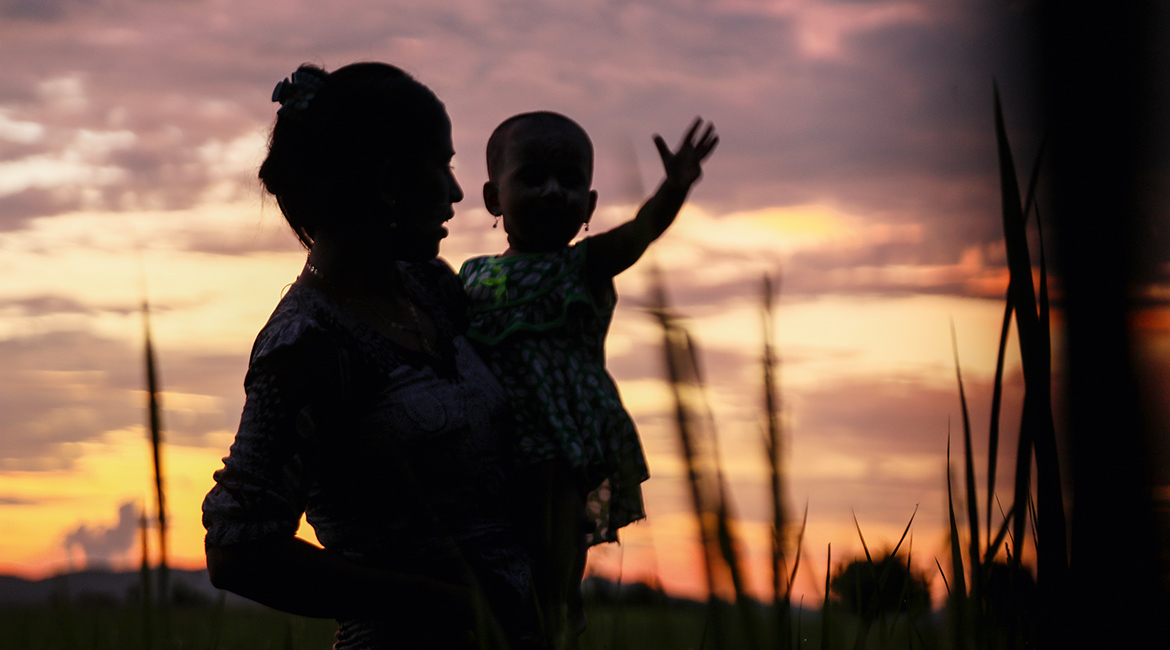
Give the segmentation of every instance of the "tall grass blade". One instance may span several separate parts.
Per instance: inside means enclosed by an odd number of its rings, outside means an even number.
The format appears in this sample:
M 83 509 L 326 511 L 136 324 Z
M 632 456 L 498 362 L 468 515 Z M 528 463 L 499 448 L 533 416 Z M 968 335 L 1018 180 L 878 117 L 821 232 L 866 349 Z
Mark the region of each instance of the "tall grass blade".
M 1005 298 L 1005 306 L 998 347 L 995 373 L 993 383 L 993 391 L 990 417 L 988 447 L 987 502 L 987 546 L 991 546 L 991 532 L 992 510 L 996 492 L 1000 423 L 1000 417 L 1002 406 L 1003 379 L 1005 363 L 1005 356 L 1013 312 L 1010 290 Z
M 982 593 L 982 573 L 980 545 L 980 525 L 978 517 L 978 507 L 970 420 L 958 352 L 957 336 L 952 320 L 951 328 L 953 353 L 963 421 L 964 458 L 965 480 L 968 522 L 968 552 L 971 574 L 971 597 L 976 602 L 980 602 Z
M 832 571 L 831 548 L 831 543 L 827 545 L 826 564 L 826 569 L 824 589 L 824 595 L 822 607 L 821 644 L 820 646 L 821 650 L 829 650 L 830 646 L 831 627 L 829 619 L 830 609 L 830 586 Z
M 747 594 L 745 582 L 738 559 L 739 553 L 733 530 L 733 517 L 725 493 L 718 508 L 717 527 L 717 536 L 721 556 L 729 572 L 737 602 L 741 602 L 743 597 Z
M 1004 360 L 1013 312 L 1013 291 L 1010 285 L 1005 300 L 1005 309 L 999 344 L 993 396 L 989 439 L 988 506 L 988 537 L 990 546 L 991 497 L 995 489 L 1004 364 Z M 1013 493 L 1016 503 L 1021 503 L 1030 498 L 1030 477 L 1032 461 L 1032 441 L 1031 430 L 1021 431 L 1016 457 L 1017 461 Z M 1032 168 L 1022 214 L 1024 223 L 1036 204 L 1036 190 L 1047 138 L 1047 133 L 1042 141 Z M 1049 328 L 1047 313 L 1047 284 L 1044 278 L 1044 265 L 1042 261 L 1041 266 L 1042 285 L 1041 290 L 1041 331 L 1046 334 Z M 1028 518 L 1021 516 L 1024 510 L 1013 505 L 1009 512 L 1015 513 L 1018 518 L 1015 522 L 1010 540 L 1024 540 L 1024 527 Z M 1022 547 L 1017 546 L 1014 553 L 1009 550 L 1009 556 L 1013 556 L 1012 565 L 1018 569 L 1022 556 Z M 1038 207 L 1036 207 L 1038 228 L 1041 227 Z M 999 145 L 1005 149 L 1008 145 L 1004 142 Z M 995 557 L 989 551 L 988 558 Z
M 803 537 L 807 526 L 808 508 L 807 500 L 804 511 L 801 524 L 796 541 L 795 556 L 792 569 L 788 577 L 788 591 L 785 598 L 790 599 L 792 589 L 799 566 L 802 553 L 802 549 Z
M 1030 519 L 1033 536 L 1033 544 L 1038 547 L 1039 546 L 1039 542 L 1037 538 L 1037 531 L 1039 530 L 1038 521 L 1037 505 L 1036 500 L 1029 496 L 1028 505 L 1028 514 Z
M 725 642 L 729 628 L 722 619 L 718 596 L 727 593 L 727 581 L 741 612 L 746 617 L 749 611 L 743 579 L 732 531 L 732 518 L 719 466 L 712 419 L 704 401 L 696 348 L 687 331 L 669 311 L 661 278 L 656 269 L 652 272 L 654 301 L 651 311 L 662 326 L 666 369 L 675 407 L 675 420 L 690 488 L 692 504 L 699 526 L 714 637 L 718 648 Z M 746 629 L 750 640 L 754 640 L 754 626 L 748 623 Z
M 764 403 L 767 429 L 766 446 L 770 476 L 770 494 L 772 510 L 771 565 L 773 602 L 780 605 L 782 595 L 791 589 L 791 585 L 782 585 L 786 564 L 785 539 L 788 523 L 783 476 L 783 457 L 784 440 L 781 418 L 781 407 L 776 376 L 779 363 L 773 342 L 773 330 L 774 298 L 779 284 L 774 285 L 770 276 L 765 273 L 762 289 L 763 351 L 762 365 L 764 390 Z
M 157 515 L 159 550 L 159 565 L 158 569 L 159 583 L 159 598 L 165 610 L 169 595 L 167 524 L 166 504 L 162 460 L 162 449 L 163 445 L 160 402 L 159 397 L 160 390 L 151 335 L 148 301 L 144 298 L 142 305 L 144 332 L 144 355 L 148 402 L 149 429 L 153 466 L 154 483 L 157 509 Z
M 1009 533 L 1011 520 L 1016 514 L 1015 505 L 1014 507 L 1006 513 L 997 533 L 994 538 L 990 538 L 987 546 L 984 551 L 983 562 L 984 565 L 989 565 L 993 562 L 998 550 L 1004 543 L 1005 539 Z M 988 526 L 989 532 L 992 527 Z
M 1037 512 L 1037 555 L 1038 583 L 1042 590 L 1054 597 L 1063 593 L 1067 579 L 1067 535 L 1051 405 L 1051 377 L 1048 333 L 1042 330 L 1037 308 L 1036 292 L 1033 284 L 1026 232 L 1014 162 L 1006 134 L 998 88 L 994 87 L 995 123 L 1000 173 L 1004 230 L 1010 276 L 1009 287 L 1015 309 L 1025 383 L 1024 413 L 1021 436 L 1030 435 L 1036 458 L 1038 507 Z
M 857 531 L 868 563 L 873 564 L 873 559 L 868 547 L 856 516 L 856 512 L 851 509 L 851 512 L 855 526 Z
M 804 512 L 793 551 L 794 555 L 792 566 L 787 576 L 787 585 L 781 603 L 777 608 L 777 616 L 779 623 L 781 638 L 780 649 L 792 648 L 793 638 L 791 631 L 791 603 L 792 591 L 800 564 L 803 548 L 803 539 L 807 524 L 808 510 L 807 500 Z M 800 642 L 800 626 L 802 618 L 802 608 L 798 608 L 796 632 L 795 637 L 799 648 Z
M 902 586 L 899 592 L 898 603 L 908 603 L 908 598 L 912 581 L 912 575 L 911 570 L 913 566 L 912 560 L 913 556 L 912 551 L 912 536 L 911 543 L 908 549 L 906 559 L 907 573 L 906 580 L 902 581 Z M 888 630 L 885 627 L 883 621 L 883 636 L 892 633 L 893 629 L 896 629 L 898 620 L 903 613 L 907 614 L 907 619 L 910 620 L 909 611 L 908 607 L 905 612 L 899 607 L 895 610 L 893 619 Z M 889 580 L 888 575 L 878 582 L 881 585 Z M 890 645 L 891 637 L 885 636 L 886 640 L 886 645 Z M 879 593 L 885 587 L 879 586 Z M 893 563 L 887 563 L 887 569 Z M 892 552 L 890 556 L 896 556 Z M 888 573 L 888 571 L 883 571 L 883 573 Z
M 689 356 L 691 373 L 694 378 L 693 389 L 689 394 L 693 401 L 688 411 L 701 414 L 700 422 L 705 425 L 697 428 L 699 444 L 697 448 L 707 472 L 713 475 L 714 481 L 708 481 L 708 497 L 716 507 L 716 536 L 719 554 L 732 586 L 735 601 L 746 625 L 745 631 L 753 648 L 758 645 L 754 639 L 755 627 L 749 623 L 754 614 L 753 605 L 749 600 L 734 532 L 734 518 L 719 456 L 718 439 L 713 413 L 704 390 L 700 367 L 698 348 L 687 330 L 676 322 L 676 326 L 683 332 Z
M 717 569 L 710 551 L 716 546 L 713 524 L 716 514 L 709 504 L 709 498 L 704 494 L 706 477 L 702 471 L 696 448 L 694 417 L 690 411 L 685 393 L 697 379 L 690 372 L 690 354 L 686 336 L 677 325 L 673 316 L 667 312 L 665 295 L 660 279 L 655 273 L 656 304 L 653 314 L 659 319 L 663 332 L 666 369 L 675 407 L 675 421 L 691 494 L 692 507 L 698 517 L 700 540 L 704 552 L 705 575 L 709 597 L 714 598 L 718 592 L 717 583 Z
M 1038 184 L 1043 156 L 1048 140 L 1048 135 L 1046 132 L 1042 137 L 1030 175 L 1028 187 L 1025 197 L 1023 211 L 1023 216 L 1026 221 L 1033 208 L 1036 207 L 1038 220 L 1039 220 L 1038 203 L 1036 196 L 1036 189 Z
M 142 599 L 142 638 L 145 648 L 150 648 L 154 646 L 153 636 L 155 603 L 152 592 L 152 576 L 149 561 L 149 530 L 150 526 L 146 508 L 142 507 L 139 514 L 139 531 L 141 558 L 140 571 L 140 588 Z
M 1018 437 L 1012 509 L 1016 514 L 1012 521 L 1012 536 L 1014 548 L 1013 569 L 1019 569 L 1022 564 L 1025 549 L 1026 531 L 1028 520 L 1025 512 L 1019 508 L 1020 504 L 1028 504 L 1031 498 L 1031 481 L 1033 438 L 1032 434 L 1033 429 L 1021 422 Z M 1024 398 L 1024 412 L 1028 413 L 1030 397 L 1026 392 Z
M 916 504 L 915 508 L 898 542 L 890 554 L 892 555 L 896 555 L 902 544 L 905 541 L 911 530 L 912 524 L 920 505 Z
M 942 579 L 944 583 L 944 587 L 949 597 L 951 594 L 951 590 L 949 582 L 946 577 L 946 574 L 940 562 L 937 557 L 935 559 L 936 565 L 939 571 L 939 574 Z
M 968 627 L 967 604 L 967 593 L 962 556 L 961 542 L 954 505 L 952 469 L 950 449 L 950 437 L 948 434 L 947 453 L 947 469 L 946 473 L 950 535 L 951 563 L 953 583 L 953 587 L 950 591 L 950 604 L 953 612 L 955 641 L 954 648 L 960 650 L 966 647 L 966 641 L 969 637 L 970 631 Z
M 855 644 L 855 650 L 861 650 L 864 646 L 873 622 L 877 617 L 878 609 L 882 602 L 886 585 L 890 579 L 890 573 L 896 561 L 891 559 L 881 563 L 882 569 L 878 576 L 874 590 L 861 616 L 861 622 Z M 895 558 L 911 529 L 918 508 L 917 504 L 915 510 L 907 524 L 898 542 L 889 554 L 888 558 Z M 866 548 L 867 561 L 872 567 L 875 563 Z M 861 593 L 857 593 L 857 602 L 866 602 Z M 860 537 L 861 531 L 854 514 L 854 519 Z M 909 579 L 903 585 L 903 590 L 909 586 Z M 861 581 L 856 581 L 858 591 L 860 591 Z M 863 547 L 865 547 L 864 539 L 862 539 Z M 908 570 L 910 565 L 907 560 Z

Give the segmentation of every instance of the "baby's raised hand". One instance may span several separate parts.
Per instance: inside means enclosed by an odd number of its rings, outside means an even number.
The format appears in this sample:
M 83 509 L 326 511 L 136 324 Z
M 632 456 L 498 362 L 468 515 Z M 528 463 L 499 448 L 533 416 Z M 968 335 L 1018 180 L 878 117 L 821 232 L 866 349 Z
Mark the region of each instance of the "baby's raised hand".
M 695 137 L 703 123 L 702 117 L 697 117 L 688 129 L 675 152 L 671 152 L 661 135 L 654 134 L 654 141 L 660 154 L 666 174 L 666 183 L 686 192 L 702 175 L 701 164 L 718 143 L 718 137 L 715 133 L 713 123 L 708 122 L 700 137 L 696 141 Z

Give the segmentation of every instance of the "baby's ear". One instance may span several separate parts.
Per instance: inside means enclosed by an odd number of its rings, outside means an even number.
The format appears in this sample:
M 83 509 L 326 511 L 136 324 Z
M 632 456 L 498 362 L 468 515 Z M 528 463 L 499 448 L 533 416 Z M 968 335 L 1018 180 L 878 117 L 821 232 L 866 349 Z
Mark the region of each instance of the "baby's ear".
M 502 212 L 500 206 L 498 185 L 491 181 L 487 181 L 483 187 L 483 195 L 485 206 L 489 213 L 494 216 L 501 216 Z

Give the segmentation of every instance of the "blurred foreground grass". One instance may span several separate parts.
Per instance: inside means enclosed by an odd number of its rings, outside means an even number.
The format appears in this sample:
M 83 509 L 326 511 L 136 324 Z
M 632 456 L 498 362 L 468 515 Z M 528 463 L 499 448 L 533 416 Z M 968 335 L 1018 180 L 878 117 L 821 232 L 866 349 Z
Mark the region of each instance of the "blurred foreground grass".
M 228 607 L 200 606 L 172 608 L 169 635 L 164 639 L 157 629 L 151 629 L 140 605 L 107 603 L 56 604 L 0 607 L 0 650 L 267 650 L 324 650 L 333 646 L 336 624 L 333 620 L 304 618 L 261 607 Z M 590 603 L 587 607 L 589 626 L 580 639 L 580 650 L 681 650 L 713 647 L 711 623 L 716 608 L 726 608 L 722 615 L 735 617 L 734 605 L 671 600 L 659 603 Z M 818 609 L 794 613 L 794 627 L 800 631 L 796 647 L 834 649 L 855 648 L 859 618 L 836 610 L 825 616 Z M 927 614 L 914 619 L 904 616 L 887 619 L 884 630 L 873 629 L 867 648 L 947 648 L 943 617 Z M 724 647 L 749 647 L 753 635 L 770 648 L 779 647 L 766 606 L 760 606 L 750 625 L 757 626 L 750 634 L 744 618 L 728 631 Z M 820 631 L 827 621 L 830 638 L 824 640 Z
M 171 635 L 165 639 L 143 614 L 142 605 L 122 605 L 110 603 L 0 607 L 0 650 L 25 650 L 245 650 L 321 650 L 330 648 L 334 641 L 335 621 L 300 617 L 261 607 L 235 607 L 231 608 L 189 607 L 173 608 L 170 614 Z

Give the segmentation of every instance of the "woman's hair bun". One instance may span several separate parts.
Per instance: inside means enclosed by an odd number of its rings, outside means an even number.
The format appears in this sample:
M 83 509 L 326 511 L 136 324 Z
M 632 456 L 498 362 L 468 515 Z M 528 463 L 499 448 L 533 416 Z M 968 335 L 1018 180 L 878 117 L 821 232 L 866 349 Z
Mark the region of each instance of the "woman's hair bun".
M 315 97 L 316 93 L 323 83 L 327 75 L 325 71 L 315 66 L 307 64 L 301 66 L 288 77 L 276 84 L 272 94 L 272 101 L 282 104 L 277 115 L 285 115 L 292 111 L 303 111 L 308 108 L 309 102 Z

